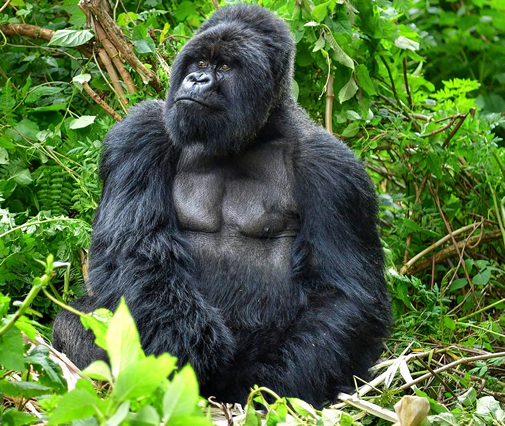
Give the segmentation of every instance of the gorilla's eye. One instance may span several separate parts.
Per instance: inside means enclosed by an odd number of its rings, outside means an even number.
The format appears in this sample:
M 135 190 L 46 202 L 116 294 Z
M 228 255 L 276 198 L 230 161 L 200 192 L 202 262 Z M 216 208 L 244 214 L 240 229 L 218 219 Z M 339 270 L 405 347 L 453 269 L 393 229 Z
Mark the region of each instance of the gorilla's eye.
M 207 62 L 203 60 L 199 60 L 197 63 L 198 66 L 202 67 L 207 66 Z
M 226 64 L 223 64 L 220 68 L 222 69 L 220 70 L 226 71 L 230 70 L 230 66 Z

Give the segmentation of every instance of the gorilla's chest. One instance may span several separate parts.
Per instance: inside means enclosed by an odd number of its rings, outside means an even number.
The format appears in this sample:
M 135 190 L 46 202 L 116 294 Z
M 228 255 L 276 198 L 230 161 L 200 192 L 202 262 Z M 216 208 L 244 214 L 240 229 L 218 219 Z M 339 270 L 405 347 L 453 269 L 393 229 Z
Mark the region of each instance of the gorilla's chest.
M 295 236 L 299 227 L 299 222 L 293 195 L 293 174 L 290 157 L 282 147 L 269 145 L 257 148 L 237 156 L 222 158 L 207 158 L 200 155 L 197 148 L 188 149 L 181 158 L 173 189 L 173 198 L 180 227 L 183 231 L 205 234 L 214 234 L 214 237 L 266 239 L 291 238 Z

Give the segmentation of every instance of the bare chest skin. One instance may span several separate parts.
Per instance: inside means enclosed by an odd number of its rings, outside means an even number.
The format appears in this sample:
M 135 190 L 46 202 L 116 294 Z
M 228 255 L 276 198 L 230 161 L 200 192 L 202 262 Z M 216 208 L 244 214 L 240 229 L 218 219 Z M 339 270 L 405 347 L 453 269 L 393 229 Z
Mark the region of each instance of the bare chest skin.
M 210 290 L 208 296 L 221 299 L 214 300 L 214 306 L 229 309 L 235 296 L 243 300 L 244 292 L 250 293 L 250 298 L 258 303 L 258 315 L 262 316 L 260 307 L 276 302 L 261 300 L 269 297 L 268 287 L 273 286 L 278 289 L 278 298 L 289 297 L 293 290 L 291 283 L 291 256 L 294 240 L 298 233 L 300 225 L 296 204 L 293 197 L 293 173 L 290 154 L 282 144 L 267 146 L 260 146 L 239 155 L 227 157 L 205 158 L 198 147 L 187 148 L 180 160 L 173 188 L 173 198 L 180 228 L 187 239 L 199 262 L 197 266 L 204 292 L 206 288 L 212 289 L 226 281 L 227 290 L 217 293 Z
M 201 158 L 198 148 L 187 149 L 180 161 L 173 189 L 173 194 L 178 220 L 183 230 L 196 232 L 264 239 L 271 238 L 293 237 L 298 229 L 298 222 L 295 203 L 292 194 L 292 172 L 290 160 L 282 148 L 269 146 L 267 150 L 264 146 L 238 156 L 210 158 Z

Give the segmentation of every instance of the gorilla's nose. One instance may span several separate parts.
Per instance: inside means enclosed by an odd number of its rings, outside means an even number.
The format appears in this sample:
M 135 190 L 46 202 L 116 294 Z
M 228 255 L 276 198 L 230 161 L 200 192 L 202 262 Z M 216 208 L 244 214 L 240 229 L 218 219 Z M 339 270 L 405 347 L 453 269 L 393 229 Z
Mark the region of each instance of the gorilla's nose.
M 205 90 L 211 87 L 213 83 L 213 79 L 211 75 L 207 73 L 203 72 L 193 72 L 185 77 L 183 84 L 183 88 L 191 90 Z

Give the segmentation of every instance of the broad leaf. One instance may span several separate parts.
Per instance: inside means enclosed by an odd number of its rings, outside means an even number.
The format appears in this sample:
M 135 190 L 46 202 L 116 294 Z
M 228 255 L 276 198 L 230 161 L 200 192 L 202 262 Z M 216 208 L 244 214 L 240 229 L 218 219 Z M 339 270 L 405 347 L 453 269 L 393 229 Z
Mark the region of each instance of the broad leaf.
M 324 20 L 328 13 L 328 2 L 315 6 L 311 13 L 312 18 L 313 18 L 318 22 L 320 22 Z
M 173 372 L 176 366 L 176 358 L 166 353 L 156 358 L 152 355 L 148 357 L 135 361 L 126 368 L 120 369 L 114 388 L 113 395 L 119 401 L 123 401 L 149 395 L 153 393 L 160 384 L 166 380 L 169 375 Z
M 70 129 L 75 129 L 84 128 L 92 124 L 97 116 L 92 116 L 84 115 L 80 117 L 79 118 L 72 121 L 69 126 Z
M 101 407 L 103 403 L 97 395 L 91 383 L 86 380 L 82 379 L 77 382 L 77 388 L 63 396 L 55 409 L 52 413 L 48 422 L 48 426 L 71 422 L 74 420 L 82 419 L 96 415 L 99 412 L 101 412 Z
M 47 45 L 51 46 L 70 47 L 74 47 L 82 45 L 86 43 L 94 37 L 93 33 L 88 30 L 57 30 Z
M 112 370 L 112 374 L 114 378 L 118 378 L 120 372 L 124 371 L 133 364 L 137 362 L 143 354 L 141 347 L 139 335 L 134 321 L 129 311 L 123 297 L 109 325 L 106 336 L 107 348 Z
M 6 369 L 11 369 L 17 371 L 24 371 L 23 342 L 20 329 L 13 327 L 4 334 L 0 336 L 0 366 L 2 366 Z
M 199 394 L 198 383 L 194 370 L 187 364 L 175 377 L 165 395 L 163 401 L 163 422 L 170 422 L 179 417 L 192 414 L 196 408 Z
M 50 387 L 44 386 L 40 384 L 35 382 L 13 381 L 2 379 L 0 382 L 0 392 L 4 394 L 12 397 L 30 399 L 39 396 L 51 394 L 53 391 Z
M 108 364 L 101 360 L 96 360 L 82 371 L 82 374 L 93 379 L 107 382 L 112 383 L 113 381 L 111 370 Z
M 160 426 L 160 417 L 158 413 L 152 406 L 146 405 L 139 412 L 135 414 L 131 414 L 127 422 L 133 426 Z
M 343 103 L 348 100 L 352 98 L 356 93 L 358 89 L 358 87 L 353 77 L 351 75 L 351 77 L 347 84 L 343 86 L 338 95 L 340 103 Z

